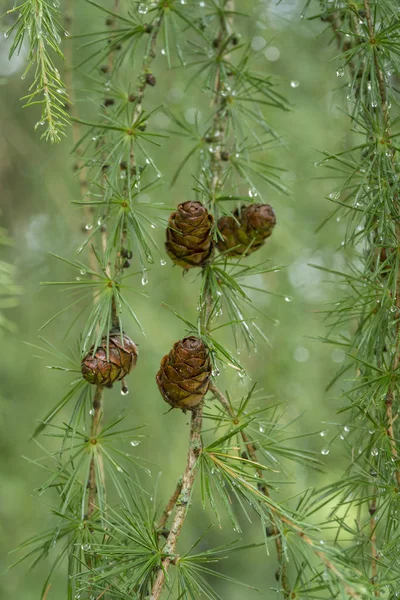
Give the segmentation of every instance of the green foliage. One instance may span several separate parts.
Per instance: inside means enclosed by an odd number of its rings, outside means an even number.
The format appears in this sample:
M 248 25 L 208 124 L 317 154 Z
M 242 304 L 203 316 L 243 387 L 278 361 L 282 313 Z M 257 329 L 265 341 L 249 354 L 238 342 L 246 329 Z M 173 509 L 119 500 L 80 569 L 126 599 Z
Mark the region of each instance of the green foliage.
M 7 36 L 13 37 L 10 53 L 10 57 L 21 52 L 25 46 L 29 48 L 27 60 L 28 65 L 22 77 L 25 78 L 31 69 L 33 70 L 33 80 L 29 88 L 29 93 L 23 98 L 24 106 L 32 106 L 39 105 L 41 109 L 41 116 L 35 127 L 37 129 L 44 126 L 45 130 L 40 136 L 53 143 L 60 141 L 69 122 L 68 113 L 66 109 L 67 95 L 53 56 L 63 59 L 63 54 L 60 48 L 61 40 L 60 34 L 69 35 L 63 29 L 59 22 L 60 13 L 58 2 L 50 2 L 46 0 L 26 0 L 5 14 L 16 13 L 16 19 L 13 25 L 8 29 Z
M 350 541 L 343 551 L 368 578 L 376 596 L 398 597 L 398 566 L 393 560 L 393 552 L 400 542 L 397 517 L 399 477 L 398 445 L 399 351 L 399 303 L 400 299 L 398 182 L 400 169 L 398 140 L 398 92 L 395 81 L 399 71 L 398 47 L 400 21 L 394 2 L 365 1 L 362 6 L 345 3 L 324 3 L 323 19 L 331 23 L 342 51 L 337 74 L 348 81 L 348 103 L 355 145 L 334 156 L 327 153 L 321 163 L 330 169 L 337 186 L 329 197 L 337 206 L 334 213 L 343 214 L 347 220 L 347 231 L 343 245 L 350 250 L 347 270 L 332 273 L 343 285 L 346 292 L 327 313 L 330 324 L 329 343 L 336 343 L 346 349 L 348 360 L 341 371 L 347 373 L 347 383 L 343 392 L 343 409 L 349 417 L 347 444 L 351 460 L 342 480 L 322 489 L 316 503 L 334 502 L 333 514 L 337 524 L 337 539 L 343 535 Z M 348 324 L 356 330 L 353 336 L 342 336 L 339 331 Z
M 176 0 L 115 4 L 113 9 L 88 0 L 90 10 L 106 19 L 101 31 L 72 37 L 82 41 L 78 66 L 91 86 L 78 97 L 91 102 L 73 115 L 73 125 L 82 133 L 74 148 L 82 198 L 74 203 L 84 214 L 86 236 L 72 260 L 56 256 L 62 266 L 74 270 L 73 278 L 44 284 L 61 287 L 68 302 L 42 326 L 70 315 L 66 334 L 77 333 L 79 355 L 71 357 L 44 340 L 39 353 L 58 358 L 52 369 L 74 374 L 66 391 L 39 424 L 33 436 L 42 456 L 32 462 L 43 470 L 47 479 L 35 492 L 56 498 L 51 529 L 29 539 L 23 547 L 34 564 L 51 556 L 52 565 L 41 594 L 46 597 L 56 570 L 67 568 L 67 600 L 74 599 L 221 598 L 211 577 L 239 584 L 213 565 L 238 550 L 264 549 L 266 563 L 277 562 L 275 595 L 281 599 L 348 598 L 371 599 L 383 590 L 394 599 L 397 570 L 397 478 L 396 421 L 391 407 L 398 394 L 398 237 L 398 179 L 396 118 L 391 119 L 389 106 L 397 101 L 396 87 L 389 82 L 390 69 L 397 69 L 397 34 L 390 2 L 372 3 L 372 14 L 362 14 L 354 4 L 327 1 L 322 17 L 332 25 L 350 74 L 350 109 L 357 145 L 339 154 L 325 154 L 322 163 L 329 165 L 340 186 L 329 197 L 350 218 L 346 241 L 357 255 L 350 272 L 339 273 L 351 293 L 327 312 L 333 326 L 326 341 L 346 348 L 350 362 L 342 370 L 355 370 L 354 385 L 345 392 L 355 438 L 351 466 L 339 483 L 283 500 L 291 464 L 320 469 L 316 453 L 303 448 L 301 435 L 293 433 L 279 402 L 271 403 L 253 384 L 242 398 L 231 398 L 216 387 L 219 375 L 228 365 L 242 380 L 247 373 L 235 353 L 257 351 L 257 336 L 267 343 L 269 338 L 256 322 L 259 314 L 274 324 L 276 319 L 257 306 L 260 293 L 277 293 L 258 281 L 279 269 L 263 257 L 254 264 L 248 256 L 236 260 L 218 252 L 197 272 L 198 301 L 184 312 L 170 308 L 189 334 L 202 338 L 210 353 L 214 371 L 203 417 L 199 408 L 193 412 L 186 469 L 164 513 L 155 502 L 157 486 L 149 484 L 150 471 L 127 446 L 137 447 L 140 427 L 121 429 L 122 413 L 102 426 L 104 388 L 94 389 L 79 376 L 79 360 L 115 328 L 123 332 L 131 319 L 143 334 L 138 314 L 128 299 L 127 279 L 138 274 L 144 287 L 157 253 L 166 265 L 152 230 L 165 222 L 162 203 L 145 201 L 163 182 L 156 160 L 167 133 L 190 139 L 191 147 L 177 163 L 172 185 L 186 169 L 193 175 L 193 194 L 214 216 L 213 240 L 218 240 L 218 219 L 245 203 L 272 201 L 288 193 L 271 151 L 282 143 L 270 123 L 272 110 L 290 110 L 276 83 L 259 67 L 259 54 L 238 33 L 247 30 L 247 15 L 233 6 L 231 0 L 208 0 L 198 6 Z M 36 29 L 28 60 L 37 68 L 30 104 L 42 93 L 47 138 L 58 140 L 65 123 L 56 69 L 47 50 L 58 52 L 57 10 L 40 0 L 19 5 L 12 52 L 20 49 L 31 22 Z M 202 91 L 210 108 L 207 116 L 190 125 L 166 105 L 149 111 L 145 100 L 157 83 L 153 62 L 161 42 L 168 67 L 182 66 L 188 90 Z M 179 537 L 197 497 L 213 509 L 215 522 L 222 527 L 227 517 L 237 537 L 251 527 L 256 540 L 248 545 L 230 545 L 204 550 L 205 533 L 187 550 Z M 340 333 L 341 326 L 359 321 L 354 339 Z M 155 117 L 167 114 L 173 126 L 161 129 Z M 227 328 L 232 334 L 228 344 L 221 335 Z M 67 409 L 70 419 L 59 422 Z M 378 31 L 371 41 L 371 25 Z M 43 41 L 43 26 L 49 35 Z

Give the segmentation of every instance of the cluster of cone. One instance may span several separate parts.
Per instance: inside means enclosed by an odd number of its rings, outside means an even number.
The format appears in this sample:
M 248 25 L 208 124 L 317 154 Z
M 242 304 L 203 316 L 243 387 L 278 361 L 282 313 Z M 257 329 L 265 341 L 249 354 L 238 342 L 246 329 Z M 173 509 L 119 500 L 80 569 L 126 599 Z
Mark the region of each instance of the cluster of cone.
M 212 257 L 216 246 L 221 253 L 230 256 L 246 256 L 252 253 L 262 246 L 267 238 L 271 235 L 276 223 L 275 213 L 269 204 L 250 204 L 235 210 L 232 215 L 220 217 L 217 224 L 217 234 L 218 238 L 215 245 L 213 238 L 213 217 L 200 202 L 189 201 L 179 205 L 176 211 L 171 214 L 167 229 L 166 251 L 174 263 L 186 269 L 204 266 Z
M 217 224 L 217 241 L 214 242 L 213 234 L 214 218 L 200 202 L 189 201 L 180 204 L 170 216 L 166 234 L 166 250 L 171 259 L 178 265 L 185 269 L 204 266 L 211 260 L 216 248 L 222 253 L 228 256 L 247 256 L 261 247 L 272 233 L 276 223 L 276 219 L 272 206 L 265 204 L 249 204 L 235 210 L 232 215 L 220 217 Z M 193 335 L 175 343 L 172 349 L 162 360 L 156 379 L 160 392 L 164 399 L 171 407 L 185 410 L 192 410 L 201 403 L 209 387 L 211 375 L 211 363 L 208 350 L 202 341 Z M 137 347 L 127 335 L 111 332 L 108 338 L 103 338 L 99 346 L 91 349 L 82 361 L 81 368 L 83 376 L 88 382 L 100 386 L 110 386 L 115 382 L 123 379 L 135 367 L 138 354 Z

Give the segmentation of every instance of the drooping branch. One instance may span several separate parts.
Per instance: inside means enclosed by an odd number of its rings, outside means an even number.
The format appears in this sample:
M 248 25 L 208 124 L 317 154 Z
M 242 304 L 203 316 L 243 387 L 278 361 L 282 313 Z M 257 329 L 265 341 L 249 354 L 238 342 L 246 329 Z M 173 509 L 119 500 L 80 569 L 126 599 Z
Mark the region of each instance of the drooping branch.
M 376 270 L 376 286 L 373 294 L 377 296 L 377 305 L 382 313 L 382 322 L 389 324 L 385 334 L 385 344 L 371 354 L 363 357 L 367 364 L 388 365 L 392 374 L 385 394 L 379 396 L 378 411 L 384 401 L 384 417 L 381 429 L 386 433 L 393 465 L 393 476 L 398 490 L 400 487 L 400 471 L 398 465 L 398 449 L 394 429 L 393 405 L 396 395 L 396 375 L 400 362 L 400 347 L 399 343 L 400 327 L 400 275 L 397 256 L 400 244 L 399 207 L 395 152 L 393 148 L 390 129 L 390 115 L 389 92 L 380 59 L 380 42 L 377 38 L 375 19 L 379 19 L 376 12 L 377 4 L 374 11 L 370 0 L 363 0 L 364 11 L 359 12 L 365 20 L 364 33 L 360 31 L 359 15 L 354 6 L 351 11 L 350 24 L 354 34 L 351 46 L 358 65 L 358 74 L 355 69 L 353 59 L 348 64 L 351 75 L 355 81 L 356 94 L 358 98 L 367 98 L 375 81 L 378 89 L 378 98 L 371 100 L 371 109 L 360 103 L 361 120 L 367 132 L 366 142 L 375 145 L 378 149 L 364 153 L 369 164 L 367 171 L 371 174 L 369 184 L 363 191 L 364 196 L 368 196 L 368 189 L 379 181 L 379 186 L 391 195 L 389 214 L 385 213 L 388 225 L 393 222 L 393 234 L 388 228 L 383 236 L 378 211 L 382 200 L 378 195 L 374 199 L 374 205 L 370 206 L 370 214 L 366 213 L 365 222 L 370 218 L 373 226 L 367 239 L 364 261 L 367 270 Z M 379 509 L 377 485 L 373 483 L 368 502 L 369 524 L 370 568 L 370 581 L 373 586 L 375 597 L 379 597 L 378 571 L 377 528 L 376 514 Z M 390 295 L 392 300 L 393 307 L 381 304 L 379 289 L 385 288 L 389 277 L 393 278 Z M 365 335 L 365 321 L 363 317 L 359 323 L 358 353 L 362 352 L 364 344 L 368 348 Z M 390 163 L 389 167 L 383 166 L 382 159 L 376 159 L 379 153 L 379 145 L 383 147 Z M 343 43 L 344 35 L 336 25 L 334 25 L 340 47 Z M 333 25 L 339 18 L 339 14 L 333 13 L 329 16 Z M 378 448 L 372 452 L 374 462 L 378 460 Z M 370 124 L 376 120 L 374 131 Z M 373 416 L 379 422 L 383 417 Z M 382 32 L 384 28 L 382 24 L 378 26 Z M 357 47 L 363 50 L 355 54 Z M 369 198 L 365 204 L 371 204 Z M 368 52 L 371 56 L 368 63 Z M 390 358 L 388 362 L 387 355 L 388 351 Z
M 314 540 L 297 524 L 292 521 L 285 515 L 280 512 L 278 506 L 269 504 L 269 508 L 274 519 L 273 524 L 273 532 L 277 553 L 281 566 L 281 581 L 284 597 L 288 599 L 292 597 L 290 585 L 287 574 L 287 567 L 283 551 L 282 536 L 277 525 L 279 521 L 283 524 L 287 525 L 304 543 L 312 549 L 315 554 L 323 563 L 326 568 L 332 572 L 339 581 L 343 583 L 344 588 L 347 594 L 352 598 L 360 598 L 360 593 L 347 584 L 343 575 L 333 562 L 321 550 L 316 550 Z M 237 426 L 237 419 L 227 398 L 213 382 L 210 386 L 210 390 L 221 404 L 226 413 L 233 421 Z M 244 429 L 240 433 L 250 458 L 257 464 L 260 464 L 257 454 L 256 448 Z M 264 478 L 264 472 L 256 466 L 257 475 L 260 481 L 259 485 L 259 489 L 266 498 L 270 498 L 269 490 Z

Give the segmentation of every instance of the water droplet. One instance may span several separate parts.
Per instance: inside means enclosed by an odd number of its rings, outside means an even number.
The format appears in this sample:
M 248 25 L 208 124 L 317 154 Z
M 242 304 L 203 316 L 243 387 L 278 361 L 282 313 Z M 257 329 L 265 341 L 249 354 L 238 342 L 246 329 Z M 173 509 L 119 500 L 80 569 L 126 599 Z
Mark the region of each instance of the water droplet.
M 97 141 L 97 137 L 95 136 L 93 137 L 92 138 L 93 141 Z
M 81 549 L 86 552 L 90 550 L 91 547 L 89 543 L 86 543 L 81 545 Z
M 26 74 L 25 73 L 21 75 L 21 80 L 24 80 L 26 78 Z
M 340 197 L 340 192 L 333 192 L 328 195 L 329 199 L 336 200 L 338 200 Z
M 90 231 L 93 227 L 94 226 L 90 224 L 86 224 L 88 225 L 85 225 L 85 229 L 88 231 Z
M 342 441 L 345 439 L 343 435 L 341 433 L 340 436 L 339 436 Z
M 161 54 L 165 56 L 166 55 L 166 51 L 163 47 L 163 49 L 161 49 Z
M 298 88 L 300 84 L 300 82 L 298 81 L 294 80 L 290 82 L 291 87 L 294 88 Z
M 81 269 L 80 272 L 81 275 L 85 275 L 86 274 L 86 270 L 85 269 Z
M 322 545 L 324 545 L 325 542 L 322 540 L 321 539 L 319 543 Z
M 133 447 L 137 447 L 140 443 L 140 442 L 136 440 L 132 440 L 130 443 L 131 446 Z
M 121 395 L 125 396 L 129 394 L 129 389 L 125 386 L 124 385 L 121 389 Z
M 151 227 L 152 229 L 156 229 L 156 225 L 153 223 L 152 222 Z
M 376 432 L 374 431 L 376 430 L 372 429 L 370 431 L 369 429 L 369 434 L 372 435 Z
M 254 197 L 254 198 L 258 196 L 258 194 L 254 187 L 252 188 L 250 188 L 248 192 L 248 196 L 252 198 Z
M 95 412 L 93 408 L 89 410 L 89 414 L 92 416 L 93 416 Z
M 290 302 L 292 301 L 292 298 L 288 296 L 285 296 L 285 301 L 289 303 Z
M 344 76 L 345 72 L 343 68 L 339 68 L 336 72 L 336 76 L 339 78 L 342 78 Z
M 378 456 L 379 452 L 379 451 L 375 446 L 371 451 L 371 455 L 374 456 Z
M 79 277 L 74 278 L 77 280 L 75 281 L 79 281 L 82 279 Z
M 201 8 L 205 7 L 205 2 L 204 1 L 200 1 L 199 5 Z
M 260 425 L 259 427 L 259 431 L 260 433 L 264 433 L 265 431 L 265 430 L 264 426 Z
M 65 37 L 69 37 L 70 35 L 71 34 L 67 31 L 64 32 Z
M 343 429 L 344 431 L 344 432 L 348 433 L 350 431 L 350 427 L 346 426 L 345 425 Z
M 378 104 L 377 101 L 376 102 L 375 100 L 371 102 L 371 106 L 374 108 L 376 108 Z
M 166 261 L 163 259 L 160 260 L 160 265 L 163 266 L 165 266 L 166 265 Z
M 372 87 L 370 80 L 367 84 L 367 87 L 368 91 L 371 91 Z
M 144 5 L 146 4 L 141 3 L 138 7 L 138 12 L 141 14 L 147 14 L 148 10 L 148 6 Z
M 218 377 L 220 375 L 220 371 L 216 366 L 216 368 L 212 370 L 212 376 L 214 377 Z
M 141 282 L 143 286 L 147 285 L 148 283 L 148 279 L 147 272 L 144 272 L 142 276 Z
M 122 473 L 123 471 L 122 467 L 118 465 L 117 466 L 116 468 L 118 472 Z
M 325 456 L 328 455 L 330 451 L 329 448 L 324 448 L 321 450 L 321 454 Z

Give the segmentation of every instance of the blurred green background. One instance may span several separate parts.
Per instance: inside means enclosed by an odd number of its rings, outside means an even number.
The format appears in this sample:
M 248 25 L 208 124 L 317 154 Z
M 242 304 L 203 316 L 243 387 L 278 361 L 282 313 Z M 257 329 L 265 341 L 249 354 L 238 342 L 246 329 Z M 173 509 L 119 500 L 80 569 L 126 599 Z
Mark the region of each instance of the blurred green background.
M 341 471 L 344 453 L 339 441 L 329 446 L 339 429 L 336 411 L 340 404 L 338 387 L 327 394 L 324 388 L 345 356 L 337 349 L 309 339 L 326 333 L 321 311 L 340 294 L 339 286 L 328 282 L 323 272 L 309 267 L 309 262 L 340 270 L 345 260 L 339 250 L 346 226 L 333 218 L 320 233 L 314 233 L 333 208 L 327 198 L 335 187 L 313 164 L 321 158 L 319 150 L 339 151 L 346 146 L 350 122 L 343 111 L 343 80 L 336 77 L 335 48 L 321 23 L 300 18 L 303 0 L 266 1 L 254 11 L 252 0 L 240 4 L 252 15 L 242 32 L 252 40 L 253 47 L 260 51 L 259 67 L 279 80 L 280 91 L 294 106 L 289 114 L 269 109 L 268 118 L 283 140 L 283 145 L 265 158 L 287 169 L 282 178 L 292 191 L 289 198 L 269 190 L 267 198 L 277 213 L 278 226 L 261 254 L 284 269 L 256 281 L 272 292 L 292 298 L 291 303 L 273 295 L 253 299 L 276 321 L 261 323 L 272 345 L 261 344 L 259 352 L 250 357 L 240 354 L 252 379 L 242 381 L 231 371 L 222 373 L 219 384 L 237 398 L 255 381 L 271 396 L 270 402 L 281 402 L 286 408 L 282 419 L 294 434 L 315 433 L 303 443 L 323 460 L 323 473 L 293 465 L 286 485 L 280 486 L 279 501 L 310 486 L 325 484 Z M 39 282 L 71 278 L 70 270 L 50 256 L 50 252 L 71 258 L 82 239 L 82 215 L 70 202 L 79 198 L 78 184 L 72 173 L 71 138 L 56 147 L 45 143 L 32 130 L 39 117 L 34 107 L 23 111 L 19 98 L 26 93 L 29 77 L 22 81 L 23 57 L 7 61 L 9 42 L 0 35 L 0 187 L 1 222 L 15 242 L 13 248 L 1 249 L 2 257 L 16 266 L 18 283 L 24 286 L 20 304 L 7 315 L 18 325 L 16 334 L 1 334 L 0 387 L 0 537 L 0 568 L 2 572 L 15 558 L 8 553 L 25 539 L 47 527 L 50 497 L 36 497 L 33 492 L 43 481 L 45 474 L 28 460 L 41 454 L 30 438 L 36 423 L 67 390 L 69 376 L 46 369 L 46 362 L 33 357 L 34 351 L 23 342 L 37 343 L 38 329 L 52 314 L 64 306 L 63 292 L 56 288 L 40 287 Z M 148 299 L 133 294 L 129 296 L 148 334 L 144 339 L 132 325 L 127 331 L 140 345 L 140 361 L 129 382 L 130 396 L 122 397 L 117 389 L 107 394 L 106 417 L 126 411 L 128 425 L 146 424 L 146 437 L 136 449 L 139 455 L 153 462 L 153 479 L 160 470 L 159 501 L 166 500 L 184 466 L 189 418 L 176 410 L 168 413 L 153 380 L 161 358 L 183 334 L 182 324 L 159 305 L 164 301 L 190 319 L 194 319 L 198 285 L 193 273 L 182 279 L 181 269 L 172 269 L 169 260 L 165 266 L 156 265 L 149 274 Z M 174 111 L 183 113 L 190 123 L 196 110 L 206 119 L 208 107 L 195 87 L 185 92 L 185 74 L 180 69 L 169 71 L 162 55 L 156 61 L 157 86 L 146 94 L 147 110 L 163 101 Z M 151 197 L 171 207 L 190 198 L 196 164 L 190 163 L 172 190 L 168 183 L 188 147 L 181 139 L 171 136 L 155 156 L 165 182 Z M 269 558 L 262 549 L 235 555 L 220 568 L 227 574 L 262 588 L 271 599 L 276 563 L 273 550 Z M 10 600 L 37 600 L 50 562 L 28 572 L 25 562 L 0 578 L 0 597 Z M 192 543 L 204 530 L 210 519 L 196 502 L 186 525 L 181 547 Z M 103 17 L 91 6 L 78 2 L 80 31 L 91 31 L 103 28 Z M 67 315 L 57 321 L 43 334 L 58 347 L 75 347 L 75 332 L 63 343 L 63 334 L 69 321 Z M 235 599 L 254 596 L 250 591 L 219 580 L 214 585 L 223 598 Z M 236 538 L 228 522 L 222 530 L 216 527 L 208 534 L 208 546 L 216 546 Z M 66 598 L 63 572 L 55 578 L 48 600 Z M 246 528 L 245 541 L 262 541 L 257 520 Z M 168 120 L 161 113 L 154 118 L 153 126 L 168 127 Z M 155 231 L 162 249 L 163 232 L 160 227 Z M 228 333 L 224 341 L 233 344 Z

